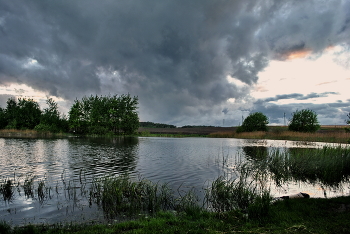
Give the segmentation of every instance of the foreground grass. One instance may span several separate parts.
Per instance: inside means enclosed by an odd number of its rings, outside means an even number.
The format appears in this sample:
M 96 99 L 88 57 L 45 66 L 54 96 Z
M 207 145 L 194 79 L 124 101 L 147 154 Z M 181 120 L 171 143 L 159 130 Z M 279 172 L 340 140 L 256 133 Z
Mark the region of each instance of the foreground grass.
M 198 210 L 190 211 L 178 214 L 171 212 L 161 212 L 152 217 L 143 217 L 137 220 L 114 224 L 82 225 L 54 225 L 50 226 L 46 225 L 17 227 L 12 228 L 6 224 L 0 224 L 0 233 L 6 234 L 19 233 L 350 233 L 350 197 L 340 197 L 329 199 L 293 199 L 277 202 L 271 206 L 271 211 L 269 216 L 262 217 L 253 220 L 249 219 L 237 212 L 215 213 Z

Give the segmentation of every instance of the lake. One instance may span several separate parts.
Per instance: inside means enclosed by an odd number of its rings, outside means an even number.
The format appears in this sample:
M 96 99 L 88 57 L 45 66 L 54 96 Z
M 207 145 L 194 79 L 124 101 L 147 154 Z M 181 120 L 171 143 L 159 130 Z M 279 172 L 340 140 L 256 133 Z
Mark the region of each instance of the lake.
M 223 175 L 228 178 L 233 178 L 237 176 L 233 169 L 241 163 L 255 158 L 257 150 L 271 151 L 276 149 L 311 148 L 323 147 L 327 143 L 312 143 L 270 140 L 253 140 L 218 138 L 174 138 L 126 137 L 124 138 L 77 138 L 55 139 L 20 139 L 0 138 L 0 174 L 2 187 L 8 180 L 12 182 L 11 199 L 0 198 L 0 219 L 14 225 L 67 222 L 104 222 L 104 214 L 100 207 L 89 200 L 89 187 L 92 180 L 106 175 L 110 176 L 127 175 L 135 179 L 147 179 L 153 182 L 166 183 L 175 191 L 180 191 L 195 188 L 201 198 L 204 190 L 213 180 Z M 318 185 L 311 185 L 298 182 L 290 183 L 282 187 L 277 187 L 271 182 L 271 190 L 274 196 L 280 196 L 302 192 L 308 193 L 313 197 L 349 195 L 349 187 L 348 183 L 342 190 L 323 189 Z M 33 194 L 25 190 L 25 184 L 32 186 Z

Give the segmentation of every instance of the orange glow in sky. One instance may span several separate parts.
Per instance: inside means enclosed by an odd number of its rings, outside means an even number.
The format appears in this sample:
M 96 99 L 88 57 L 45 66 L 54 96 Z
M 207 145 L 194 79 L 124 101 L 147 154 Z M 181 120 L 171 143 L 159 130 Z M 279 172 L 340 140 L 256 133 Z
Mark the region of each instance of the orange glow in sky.
M 310 54 L 311 52 L 311 50 L 304 49 L 304 50 L 293 51 L 287 54 L 286 57 L 287 60 L 302 58 L 304 58 Z

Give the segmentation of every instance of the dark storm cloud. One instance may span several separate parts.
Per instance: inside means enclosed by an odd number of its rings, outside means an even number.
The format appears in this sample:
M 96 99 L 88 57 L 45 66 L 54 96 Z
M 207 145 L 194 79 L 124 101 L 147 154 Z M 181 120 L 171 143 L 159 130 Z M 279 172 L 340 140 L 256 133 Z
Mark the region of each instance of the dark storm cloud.
M 140 102 L 140 114 L 144 121 L 164 122 L 177 124 L 187 121 L 198 122 L 221 117 L 228 99 L 244 100 L 249 93 L 249 86 L 258 81 L 258 73 L 264 69 L 271 58 L 278 58 L 291 51 L 305 49 L 318 52 L 329 46 L 348 42 L 350 35 L 350 15 L 346 9 L 350 9 L 349 1 L 255 1 L 216 1 L 202 0 L 186 1 L 162 0 L 94 1 L 90 0 L 62 1 L 12 1 L 0 0 L 0 84 L 22 83 L 52 95 L 62 97 L 69 101 L 91 94 L 128 93 L 139 96 Z M 228 74 L 248 85 L 243 87 L 237 86 L 227 80 Z

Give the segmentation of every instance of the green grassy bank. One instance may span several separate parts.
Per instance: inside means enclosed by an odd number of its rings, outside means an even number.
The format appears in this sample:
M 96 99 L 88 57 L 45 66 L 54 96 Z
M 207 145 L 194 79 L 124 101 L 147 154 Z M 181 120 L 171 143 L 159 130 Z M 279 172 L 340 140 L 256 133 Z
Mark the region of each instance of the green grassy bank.
M 260 219 L 250 220 L 238 212 L 212 213 L 204 211 L 186 212 L 177 214 L 172 212 L 161 212 L 152 217 L 145 216 L 137 220 L 105 225 L 98 224 L 96 225 L 67 225 L 35 226 L 31 225 L 23 227 L 11 227 L 5 223 L 0 224 L 0 233 L 4 234 L 21 233 L 101 233 L 350 233 L 350 197 L 340 197 L 329 199 L 293 199 L 277 202 L 271 206 L 270 215 Z

